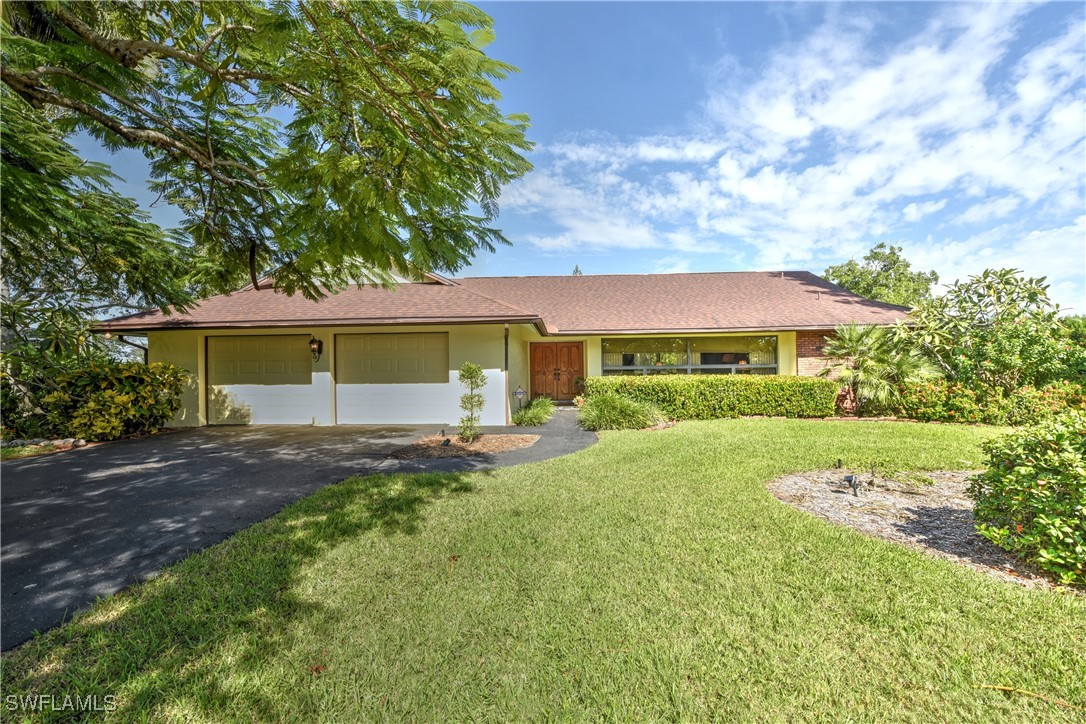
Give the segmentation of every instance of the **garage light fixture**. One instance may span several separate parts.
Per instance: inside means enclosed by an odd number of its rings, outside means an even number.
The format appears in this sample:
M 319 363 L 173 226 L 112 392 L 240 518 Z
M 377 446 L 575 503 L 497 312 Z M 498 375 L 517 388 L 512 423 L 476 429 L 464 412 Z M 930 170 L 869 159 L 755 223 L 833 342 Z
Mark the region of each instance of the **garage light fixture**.
M 318 361 L 321 356 L 323 349 L 323 341 L 316 339 L 313 335 L 309 341 L 309 346 L 312 353 L 312 358 L 314 362 Z

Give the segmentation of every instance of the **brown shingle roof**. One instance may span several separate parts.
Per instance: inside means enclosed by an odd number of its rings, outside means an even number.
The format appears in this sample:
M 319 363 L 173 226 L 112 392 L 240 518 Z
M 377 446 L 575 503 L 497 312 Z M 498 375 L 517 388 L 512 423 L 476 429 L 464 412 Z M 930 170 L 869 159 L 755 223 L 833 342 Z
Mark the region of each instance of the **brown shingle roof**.
M 548 332 L 562 334 L 598 332 L 742 331 L 747 330 L 824 329 L 850 322 L 890 324 L 907 315 L 908 308 L 864 299 L 809 272 L 746 272 L 540 277 L 485 277 L 457 279 L 460 286 L 542 316 Z
M 102 322 L 95 328 L 101 331 L 142 331 L 154 329 L 248 327 L 316 325 L 424 324 L 515 321 L 536 322 L 539 315 L 530 314 L 455 285 L 424 283 L 409 283 L 392 290 L 369 286 L 353 286 L 318 301 L 311 301 L 299 295 L 289 296 L 267 288 L 256 290 L 250 288 L 228 295 L 220 295 L 204 300 L 188 313 L 167 315 L 157 311 L 139 313 Z
M 676 274 L 512 277 L 479 277 L 458 279 L 451 284 L 402 284 L 395 290 L 353 286 L 316 303 L 299 296 L 290 297 L 271 290 L 246 290 L 205 300 L 188 314 L 165 315 L 156 311 L 122 317 L 98 324 L 99 331 L 143 331 L 151 329 L 287 326 L 498 322 L 503 321 L 540 322 L 549 334 L 619 333 L 823 329 L 850 322 L 890 324 L 907 315 L 907 308 L 865 299 L 812 274 L 811 272 L 732 272 Z

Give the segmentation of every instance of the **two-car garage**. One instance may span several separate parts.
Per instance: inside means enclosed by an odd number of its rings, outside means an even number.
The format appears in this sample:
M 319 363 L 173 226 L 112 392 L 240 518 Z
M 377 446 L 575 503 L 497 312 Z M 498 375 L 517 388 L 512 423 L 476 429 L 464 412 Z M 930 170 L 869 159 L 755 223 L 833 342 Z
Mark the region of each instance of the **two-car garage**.
M 450 333 L 446 331 L 331 333 L 321 335 L 323 358 L 314 361 L 308 334 L 206 336 L 206 407 L 208 424 L 363 424 L 454 423 L 461 391 L 455 373 L 460 363 L 450 359 Z M 489 402 L 484 409 L 483 424 L 505 424 L 505 396 L 504 373 L 499 369 L 487 369 L 488 383 L 483 392 Z M 482 358 L 493 352 L 491 346 L 458 350 L 459 355 L 488 366 Z

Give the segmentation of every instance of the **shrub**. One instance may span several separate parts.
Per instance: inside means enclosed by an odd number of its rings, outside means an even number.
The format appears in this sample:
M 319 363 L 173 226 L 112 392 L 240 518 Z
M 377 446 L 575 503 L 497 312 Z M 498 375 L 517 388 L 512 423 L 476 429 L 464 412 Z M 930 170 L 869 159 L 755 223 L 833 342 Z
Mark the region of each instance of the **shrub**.
M 536 426 L 544 424 L 549 421 L 555 411 L 555 406 L 553 401 L 547 397 L 539 397 L 529 402 L 525 407 L 513 412 L 512 419 L 514 424 L 520 426 Z
M 647 375 L 643 376 L 622 376 L 592 377 L 586 380 L 588 399 L 601 394 L 615 394 L 656 406 L 670 419 L 711 419 L 747 416 L 826 417 L 834 414 L 838 385 L 830 380 L 808 377 L 748 375 Z
M 111 440 L 127 435 L 158 431 L 180 408 L 180 397 L 187 374 L 182 370 L 169 364 L 159 363 L 94 363 L 62 372 L 55 379 L 57 390 L 41 398 L 49 428 L 89 440 Z
M 1086 409 L 1086 390 L 1080 385 L 1068 382 L 1059 382 L 1040 388 L 1024 387 L 1007 396 L 999 389 L 989 390 L 979 389 L 941 379 L 933 379 L 902 385 L 897 402 L 890 410 L 898 416 L 921 421 L 929 421 L 1018 425 L 1038 422 L 1069 410 Z
M 589 396 L 579 412 L 579 422 L 584 429 L 594 431 L 603 430 L 644 429 L 661 423 L 665 419 L 662 413 L 653 405 L 634 400 L 618 394 L 605 393 Z
M 973 479 L 968 493 L 975 502 L 974 516 L 978 532 L 999 546 L 1024 558 L 1057 575 L 1060 581 L 1067 584 L 1086 585 L 1086 412 L 1071 412 L 987 442 L 983 445 L 988 469 Z
M 469 391 L 460 397 L 460 405 L 465 414 L 460 420 L 458 427 L 458 432 L 460 439 L 468 443 L 472 442 L 480 436 L 479 414 L 485 402 L 483 395 L 477 391 L 486 385 L 486 378 L 480 365 L 470 362 L 464 362 L 459 370 L 458 381 Z

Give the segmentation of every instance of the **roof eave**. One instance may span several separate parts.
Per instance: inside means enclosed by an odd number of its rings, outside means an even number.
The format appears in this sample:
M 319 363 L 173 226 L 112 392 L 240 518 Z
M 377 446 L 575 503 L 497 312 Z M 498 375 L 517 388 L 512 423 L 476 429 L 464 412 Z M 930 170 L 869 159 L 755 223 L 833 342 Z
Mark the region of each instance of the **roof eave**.
M 108 321 L 94 325 L 90 330 L 97 334 L 114 333 L 145 333 L 159 331 L 240 329 L 299 327 L 389 326 L 398 325 L 425 325 L 448 324 L 454 325 L 508 323 L 522 323 L 541 324 L 542 320 L 537 316 L 518 316 L 502 315 L 495 316 L 444 318 L 411 317 L 407 318 L 369 318 L 268 320 L 238 322 L 234 321 L 178 322 L 139 325 L 115 324 Z

